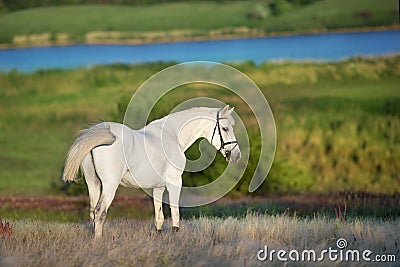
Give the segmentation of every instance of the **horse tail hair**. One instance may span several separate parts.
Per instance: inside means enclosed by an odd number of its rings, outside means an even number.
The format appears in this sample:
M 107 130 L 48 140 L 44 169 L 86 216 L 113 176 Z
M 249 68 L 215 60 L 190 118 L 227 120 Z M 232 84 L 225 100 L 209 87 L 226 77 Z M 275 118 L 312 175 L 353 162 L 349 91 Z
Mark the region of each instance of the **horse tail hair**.
M 110 130 L 110 126 L 109 123 L 104 122 L 94 125 L 87 129 L 80 131 L 80 135 L 78 137 L 74 142 L 71 147 L 68 153 L 64 168 L 62 179 L 65 183 L 66 182 L 78 181 L 78 171 L 82 161 L 87 154 L 93 149 L 98 146 L 105 145 L 110 145 L 115 142 L 116 138 Z

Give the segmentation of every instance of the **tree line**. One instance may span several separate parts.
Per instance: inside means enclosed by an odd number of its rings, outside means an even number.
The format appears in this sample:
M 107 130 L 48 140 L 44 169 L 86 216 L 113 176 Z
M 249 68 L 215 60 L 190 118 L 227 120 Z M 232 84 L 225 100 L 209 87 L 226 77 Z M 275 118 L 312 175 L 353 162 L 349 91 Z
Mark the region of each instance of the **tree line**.
M 95 4 L 120 5 L 141 5 L 162 3 L 171 2 L 182 2 L 187 0 L 0 0 L 0 12 L 7 12 L 24 9 L 46 6 L 78 5 Z M 272 7 L 277 6 L 281 6 L 283 2 L 297 6 L 301 6 L 309 4 L 321 0 L 270 0 L 264 2 Z M 213 0 L 216 2 L 224 2 L 237 1 L 239 0 Z M 188 0 L 190 1 L 210 1 L 208 0 Z

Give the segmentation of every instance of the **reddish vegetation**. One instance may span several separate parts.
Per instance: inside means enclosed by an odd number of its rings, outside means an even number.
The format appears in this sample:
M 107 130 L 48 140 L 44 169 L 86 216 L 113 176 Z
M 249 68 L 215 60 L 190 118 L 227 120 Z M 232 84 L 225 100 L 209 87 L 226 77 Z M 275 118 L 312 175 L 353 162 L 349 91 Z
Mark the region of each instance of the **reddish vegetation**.
M 0 218 L 0 238 L 1 236 L 10 237 L 12 235 L 12 231 L 13 232 L 9 222 L 3 222 Z
M 0 201 L 2 208 L 8 209 L 25 210 L 31 210 L 40 209 L 46 211 L 70 211 L 85 208 L 87 200 L 84 196 L 74 197 L 47 197 L 49 196 L 40 197 L 8 196 L 0 196 Z
M 330 214 L 341 220 L 345 220 L 346 215 L 367 216 L 376 216 L 386 218 L 392 218 L 400 215 L 400 195 L 381 195 L 362 193 L 338 193 L 340 194 L 322 195 L 312 195 L 308 194 L 261 197 L 244 197 L 236 198 L 224 197 L 218 201 L 205 207 L 211 214 L 218 216 L 221 212 L 226 215 L 233 214 L 238 215 L 248 209 L 256 211 L 271 213 L 283 213 L 302 215 L 312 215 L 318 213 Z M 0 196 L 0 207 L 3 211 L 14 210 L 34 211 L 36 210 L 56 212 L 73 212 L 79 214 L 84 214 L 88 212 L 89 202 L 88 196 L 48 196 L 34 197 L 12 196 Z M 136 196 L 116 196 L 112 204 L 112 209 L 127 212 L 138 211 L 151 217 L 153 207 L 152 200 L 148 195 L 138 195 Z M 200 212 L 204 206 L 198 209 L 182 210 L 182 215 L 192 216 Z
M 62 212 L 75 211 L 86 210 L 89 205 L 89 200 L 87 196 L 72 196 L 68 197 L 48 196 L 33 197 L 15 196 L 0 196 L 1 208 L 5 209 L 24 210 L 34 210 L 39 209 L 45 211 L 64 211 Z M 143 204 L 151 201 L 150 197 L 137 196 L 131 197 L 116 196 L 113 202 L 113 206 L 124 207 L 130 206 L 139 207 L 143 206 Z

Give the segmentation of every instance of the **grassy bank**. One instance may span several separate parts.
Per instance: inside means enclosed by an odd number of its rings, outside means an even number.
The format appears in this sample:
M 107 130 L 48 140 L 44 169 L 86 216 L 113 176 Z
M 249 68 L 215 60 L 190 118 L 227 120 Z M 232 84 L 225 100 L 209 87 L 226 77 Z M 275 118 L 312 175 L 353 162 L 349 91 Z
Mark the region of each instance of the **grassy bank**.
M 354 59 L 333 63 L 268 63 L 257 66 L 251 63 L 244 63 L 235 66 L 251 77 L 259 86 L 269 102 L 275 117 L 278 139 L 276 157 L 268 179 L 256 194 L 308 192 L 325 193 L 345 191 L 359 191 L 373 193 L 398 193 L 399 187 L 400 103 L 400 92 L 398 88 L 400 73 L 400 56 L 376 59 Z M 60 194 L 63 188 L 60 178 L 66 153 L 74 137 L 74 133 L 88 123 L 101 120 L 121 121 L 128 101 L 136 88 L 149 77 L 169 64 L 146 64 L 148 65 L 126 66 L 118 65 L 85 69 L 40 71 L 28 74 L 14 72 L 0 73 L 1 94 L 0 101 L 0 142 L 2 148 L 0 152 L 0 194 Z M 165 115 L 177 104 L 189 97 L 206 95 L 218 98 L 236 107 L 238 113 L 249 128 L 252 150 L 249 168 L 231 195 L 246 193 L 257 156 L 259 143 L 251 114 L 238 97 L 206 87 L 196 86 L 176 90 L 158 105 L 153 118 Z M 223 159 L 217 158 L 216 164 L 200 173 L 186 173 L 183 180 L 185 185 L 196 185 L 209 182 L 226 164 Z
M 257 258 L 258 251 L 267 245 L 269 250 L 297 250 L 301 252 L 305 250 L 315 250 L 318 258 L 323 249 L 337 249 L 336 241 L 340 238 L 346 239 L 348 246 L 342 251 L 357 250 L 363 251 L 367 249 L 372 251 L 371 260 L 377 255 L 393 255 L 397 262 L 385 263 L 394 267 L 398 262 L 400 255 L 399 246 L 400 238 L 398 228 L 398 221 L 385 222 L 373 220 L 355 220 L 347 222 L 334 221 L 324 217 L 301 219 L 294 217 L 249 214 L 242 218 L 227 218 L 223 219 L 202 217 L 189 220 L 183 220 L 180 232 L 172 234 L 168 220 L 164 234 L 155 234 L 151 221 L 121 220 L 108 221 L 105 227 L 105 238 L 96 242 L 92 241 L 88 225 L 77 223 L 49 223 L 37 221 L 21 221 L 11 222 L 12 234 L 0 236 L 0 265 L 5 266 L 48 266 L 52 265 L 73 266 L 109 265 L 148 266 L 170 265 L 177 266 L 256 266 L 261 263 L 276 266 L 283 265 L 277 258 L 272 262 L 260 262 Z M 329 267 L 332 263 L 326 255 L 325 260 L 318 263 Z M 342 260 L 341 265 L 354 266 L 355 262 Z
M 76 43 L 142 43 L 187 40 L 232 38 L 267 35 L 282 32 L 318 32 L 338 29 L 372 27 L 398 27 L 398 21 L 397 2 L 393 0 L 385 0 L 384 4 L 378 0 L 359 0 L 338 2 L 333 0 L 325 0 L 302 6 L 287 6 L 278 14 L 271 13 L 269 1 L 259 1 L 255 2 L 239 1 L 213 2 L 202 1 L 196 2 L 163 3 L 151 5 L 135 6 L 87 5 L 75 6 L 43 7 L 0 14 L 0 43 L 4 46 L 21 46 L 65 44 Z

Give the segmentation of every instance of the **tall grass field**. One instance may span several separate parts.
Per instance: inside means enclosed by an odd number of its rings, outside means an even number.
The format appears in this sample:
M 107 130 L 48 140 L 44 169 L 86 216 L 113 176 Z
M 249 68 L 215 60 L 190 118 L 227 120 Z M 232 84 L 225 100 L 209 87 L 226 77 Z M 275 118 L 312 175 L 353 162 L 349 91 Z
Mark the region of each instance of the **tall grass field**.
M 164 266 L 281 266 L 285 264 L 300 266 L 331 266 L 336 263 L 342 266 L 363 266 L 376 265 L 378 260 L 383 261 L 385 266 L 398 266 L 400 254 L 398 220 L 387 222 L 372 219 L 362 220 L 356 219 L 348 222 L 336 221 L 323 217 L 300 219 L 283 215 L 277 216 L 269 216 L 265 214 L 248 214 L 241 218 L 228 217 L 223 219 L 202 217 L 183 221 L 178 234 L 166 229 L 162 234 L 156 234 L 151 221 L 144 221 L 120 219 L 107 222 L 105 236 L 100 240 L 93 240 L 86 224 L 31 221 L 22 221 L 12 222 L 13 234 L 0 236 L 0 265 L 5 266 Z M 286 254 L 287 263 L 274 256 L 265 258 L 264 252 L 267 245 L 269 256 L 271 250 L 298 251 L 300 255 L 292 254 L 292 259 Z M 330 259 L 327 254 L 321 254 L 323 250 L 335 250 Z M 338 248 L 338 240 L 346 242 L 347 246 L 342 249 Z M 372 251 L 365 260 L 362 255 L 364 251 Z M 315 250 L 315 254 L 303 254 L 303 251 Z M 168 222 L 167 227 L 171 227 Z

